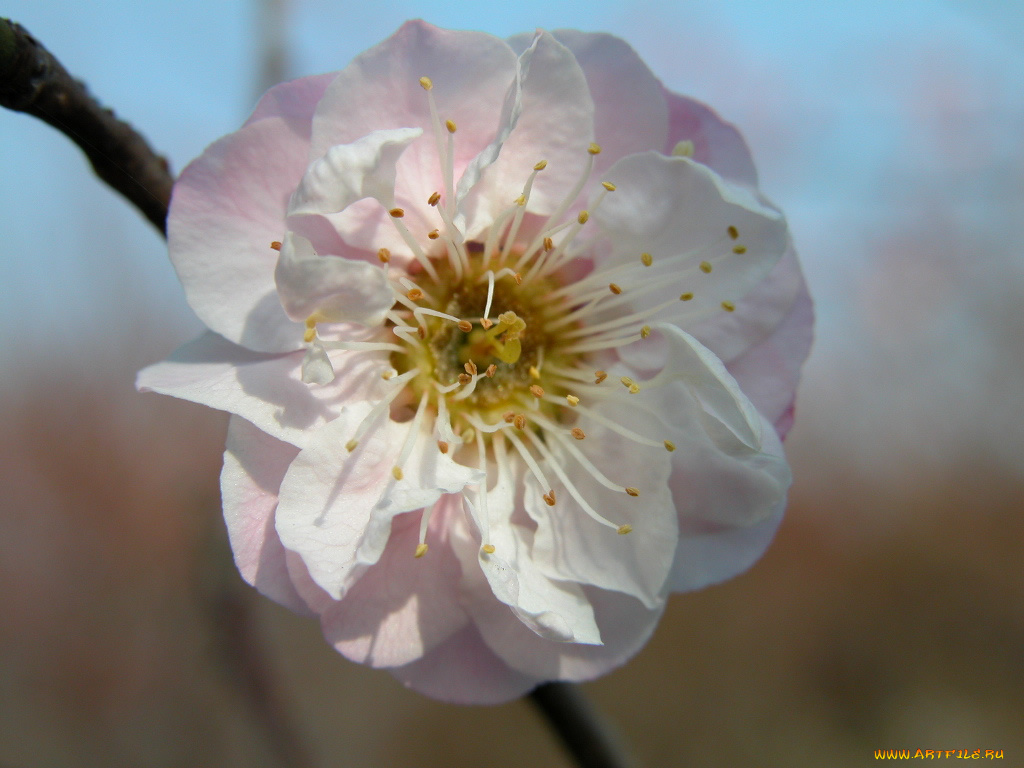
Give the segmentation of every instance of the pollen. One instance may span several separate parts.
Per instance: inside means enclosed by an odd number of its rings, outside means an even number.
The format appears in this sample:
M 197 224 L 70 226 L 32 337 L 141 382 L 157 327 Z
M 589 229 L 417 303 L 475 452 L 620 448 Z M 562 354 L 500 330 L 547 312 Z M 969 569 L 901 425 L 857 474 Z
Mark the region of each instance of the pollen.
M 312 342 L 316 337 L 316 332 L 315 328 L 307 327 L 304 332 L 303 336 L 304 342 Z
M 449 444 L 445 441 L 439 440 L 437 443 L 439 449 L 442 454 L 447 454 L 449 449 Z
M 503 421 L 510 424 L 514 421 L 516 414 L 512 411 L 506 411 L 502 416 Z
M 388 248 L 379 248 L 377 255 L 379 260 L 383 263 L 388 263 L 391 258 L 391 254 Z
M 596 143 L 591 142 L 587 150 L 589 154 L 594 155 L 598 155 L 601 151 L 601 147 Z
M 480 323 L 484 330 L 489 330 L 494 324 L 494 322 L 487 318 L 480 318 Z
M 580 225 L 585 224 L 589 219 L 589 213 L 587 210 L 583 210 L 578 213 L 577 220 Z
M 664 445 L 667 451 L 672 452 L 676 450 L 676 446 L 675 443 L 669 440 L 665 440 Z
M 526 199 L 525 195 L 521 194 L 514 200 L 515 205 L 522 207 L 526 205 Z
M 586 436 L 584 430 L 578 427 L 576 427 L 571 430 L 571 436 L 577 440 L 583 440 Z
M 735 311 L 735 303 L 728 301 L 722 301 L 721 304 L 722 309 L 728 312 L 732 312 Z
M 490 364 L 484 373 L 485 377 L 489 378 L 493 378 L 497 370 L 496 364 Z
M 603 382 L 607 377 L 608 375 L 605 371 L 599 370 L 595 372 L 595 384 L 599 384 Z
M 404 217 L 405 213 L 404 208 L 396 207 L 389 210 L 389 214 L 394 218 L 400 218 Z
M 428 91 L 432 89 L 433 85 L 431 78 L 425 76 L 419 77 L 419 83 L 423 89 Z
M 617 187 L 613 183 L 606 181 L 600 182 L 605 189 L 610 192 L 612 191 L 616 191 Z
M 692 157 L 695 150 L 695 146 L 693 142 L 689 140 L 681 140 L 674 147 L 671 154 L 675 157 Z
M 569 405 L 575 408 L 579 404 L 580 398 L 574 395 L 566 395 L 566 399 Z
M 541 386 L 534 384 L 529 387 L 529 390 L 535 397 L 539 399 L 544 397 L 544 390 Z
M 544 170 L 547 166 L 548 163 L 547 160 L 541 160 L 533 166 L 533 170 L 538 171 L 538 172 Z
M 630 377 L 626 376 L 622 376 L 620 379 L 620 383 L 624 386 L 628 388 L 632 387 L 635 383 Z
M 345 447 L 348 452 L 353 452 L 358 445 L 358 441 L 354 439 L 350 439 L 346 444 Z
M 639 490 L 635 487 L 627 487 L 623 490 L 630 496 L 635 497 L 639 496 Z
M 553 250 L 554 246 L 553 239 L 550 237 L 545 237 L 543 241 L 543 246 L 545 251 L 549 251 Z
M 521 431 L 525 429 L 527 423 L 525 415 L 521 414 L 516 414 L 513 419 L 513 423 L 515 427 Z
M 478 369 L 475 363 L 471 360 L 465 363 L 464 367 L 467 373 L 473 375 L 477 375 Z
M 528 373 L 531 378 L 539 380 L 541 378 L 541 374 L 539 370 L 536 366 L 532 365 L 528 368 Z
M 649 325 L 644 325 L 640 331 L 641 338 L 645 339 L 649 337 L 652 331 L 651 326 Z
M 454 134 L 457 129 L 455 122 L 449 119 L 445 123 L 446 128 L 450 134 Z
M 416 546 L 414 557 L 417 558 L 421 558 L 427 553 L 428 549 L 428 545 L 425 543 L 421 543 Z
M 547 494 L 542 495 L 543 500 L 547 503 L 548 506 L 554 506 L 556 502 L 555 492 L 552 488 Z
M 742 245 L 736 245 L 732 250 L 734 254 L 738 255 L 742 255 L 747 252 L 747 248 Z
M 680 301 L 689 301 L 694 298 L 694 294 L 691 292 L 686 292 L 681 294 L 679 298 Z
M 469 383 L 472 379 L 471 375 L 467 373 L 460 373 L 458 376 L 458 380 L 460 384 L 465 384 Z
M 403 479 L 404 475 L 403 470 L 397 465 L 392 468 L 392 475 L 397 482 Z
M 734 240 L 739 237 L 738 229 L 735 226 L 731 225 L 727 229 L 727 233 L 730 238 Z
M 488 554 L 492 554 L 496 551 L 494 545 L 490 544 L 484 544 L 481 549 L 484 553 Z
M 270 244 L 270 248 L 276 251 L 280 251 L 282 247 L 282 243 L 279 241 L 272 241 Z
M 609 283 L 608 287 L 611 292 L 616 295 L 620 295 L 622 292 L 622 288 L 618 284 L 614 283 Z
M 513 278 L 517 285 L 522 285 L 523 281 L 523 279 L 521 275 L 517 272 L 513 274 Z
M 408 291 L 407 296 L 411 301 L 417 301 L 423 298 L 423 291 L 417 288 L 413 288 Z
M 435 206 L 440 202 L 441 196 L 439 192 L 435 191 L 430 196 L 427 201 L 430 206 Z
M 436 240 L 440 237 L 439 230 L 435 229 L 428 233 L 428 238 L 432 240 Z
M 388 369 L 381 374 L 381 378 L 386 381 L 392 378 L 398 374 L 394 369 Z
M 642 253 L 640 257 L 641 263 L 646 267 L 650 267 L 653 262 L 653 256 L 649 253 Z
M 618 527 L 617 532 L 620 535 L 624 535 L 629 534 L 634 529 L 630 524 L 625 524 Z
M 470 321 L 462 319 L 456 324 L 460 330 L 468 334 L 472 329 L 472 324 Z
M 700 270 L 706 274 L 710 274 L 713 268 L 711 263 L 707 261 L 702 261 L 699 266 Z

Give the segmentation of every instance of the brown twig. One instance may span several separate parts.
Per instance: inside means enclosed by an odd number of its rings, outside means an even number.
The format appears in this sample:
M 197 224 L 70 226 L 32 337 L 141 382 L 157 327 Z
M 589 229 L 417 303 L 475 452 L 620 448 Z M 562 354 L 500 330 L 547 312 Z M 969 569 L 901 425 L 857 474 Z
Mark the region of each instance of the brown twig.
M 116 118 L 112 111 L 101 106 L 82 83 L 71 76 L 54 56 L 19 24 L 0 18 L 0 106 L 35 116 L 68 136 L 83 150 L 97 175 L 111 187 L 119 192 L 162 232 L 166 234 L 166 219 L 173 179 L 166 159 L 156 154 L 143 137 L 128 124 Z
M 619 738 L 588 701 L 578 686 L 569 683 L 554 682 L 541 685 L 530 693 L 531 700 L 543 714 L 581 768 L 637 768 L 637 763 L 625 750 Z

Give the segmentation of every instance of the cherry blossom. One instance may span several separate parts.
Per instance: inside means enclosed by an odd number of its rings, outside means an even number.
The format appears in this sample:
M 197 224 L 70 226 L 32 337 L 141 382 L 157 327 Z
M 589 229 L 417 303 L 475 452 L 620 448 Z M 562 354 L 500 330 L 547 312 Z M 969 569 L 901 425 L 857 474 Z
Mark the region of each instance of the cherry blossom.
M 499 702 L 518 696 L 544 680 L 588 680 L 621 664 L 647 642 L 671 592 L 691 590 L 733 576 L 761 556 L 781 519 L 791 475 L 780 442 L 790 425 L 798 372 L 810 346 L 811 306 L 783 215 L 758 191 L 753 162 L 739 133 L 705 106 L 666 90 L 626 43 L 609 35 L 562 31 L 520 36 L 509 40 L 411 22 L 338 73 L 295 80 L 268 91 L 242 129 L 214 143 L 184 171 L 175 188 L 169 222 L 170 254 L 191 306 L 210 331 L 139 375 L 139 387 L 231 412 L 222 478 L 224 512 L 239 571 L 262 593 L 301 613 L 319 616 L 327 640 L 349 659 L 389 670 L 403 683 L 432 697 L 463 703 Z

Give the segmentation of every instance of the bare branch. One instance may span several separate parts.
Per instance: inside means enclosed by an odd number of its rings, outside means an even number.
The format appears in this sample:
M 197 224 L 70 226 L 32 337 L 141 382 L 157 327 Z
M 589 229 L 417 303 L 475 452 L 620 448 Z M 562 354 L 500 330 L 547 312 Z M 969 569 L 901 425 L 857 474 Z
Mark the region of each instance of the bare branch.
M 143 137 L 128 124 L 116 118 L 112 111 L 101 106 L 82 83 L 71 76 L 54 56 L 19 24 L 0 18 L 0 106 L 32 115 L 51 125 L 74 141 L 85 153 L 97 175 L 110 186 L 119 192 L 162 232 L 166 234 L 166 219 L 173 179 L 167 161 L 155 153 Z
M 530 693 L 530 698 L 559 736 L 567 750 L 572 754 L 580 768 L 637 768 L 638 764 L 626 751 L 622 742 L 609 724 L 605 722 L 576 685 L 562 682 L 553 682 L 541 685 Z

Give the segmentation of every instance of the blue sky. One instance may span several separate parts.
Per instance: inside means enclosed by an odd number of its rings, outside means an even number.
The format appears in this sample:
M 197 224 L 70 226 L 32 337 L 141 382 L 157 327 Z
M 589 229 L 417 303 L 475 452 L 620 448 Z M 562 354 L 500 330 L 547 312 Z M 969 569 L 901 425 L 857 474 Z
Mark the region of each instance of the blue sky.
M 1008 2 L 920 0 L 851 2 L 569 3 L 518 0 L 495 9 L 474 1 L 395 2 L 385 12 L 378 4 L 291 0 L 289 39 L 292 76 L 340 69 L 357 53 L 387 36 L 406 18 L 421 16 L 441 26 L 482 29 L 502 36 L 537 27 L 606 30 L 628 39 L 669 87 L 701 98 L 742 129 L 753 149 L 765 190 L 787 213 L 820 310 L 819 342 L 808 379 L 825 387 L 824 361 L 841 356 L 852 366 L 859 349 L 887 350 L 895 338 L 932 359 L 950 347 L 962 355 L 990 344 L 988 330 L 975 328 L 971 302 L 951 301 L 946 314 L 930 314 L 936 290 L 972 290 L 984 304 L 1003 284 L 1024 285 L 1020 250 L 1024 179 L 1024 6 Z M 140 316 L 171 345 L 198 330 L 167 261 L 164 244 L 146 222 L 92 177 L 78 149 L 50 128 L 23 115 L 1 112 L 0 122 L 0 221 L 5 287 L 0 309 L 1 384 L 26 356 L 122 338 L 111 327 Z M 178 171 L 210 142 L 238 127 L 257 98 L 257 15 L 251 0 L 104 0 L 7 0 L 3 13 L 24 24 L 106 103 L 141 130 Z M 900 263 L 906 246 L 933 236 L 938 250 L 955 245 L 941 260 Z M 957 271 L 970 258 L 974 271 Z

